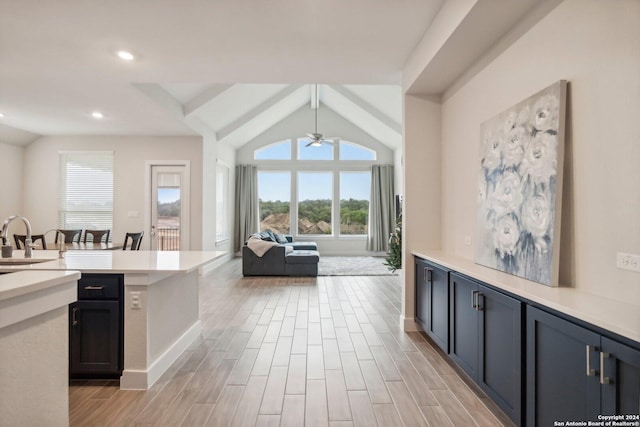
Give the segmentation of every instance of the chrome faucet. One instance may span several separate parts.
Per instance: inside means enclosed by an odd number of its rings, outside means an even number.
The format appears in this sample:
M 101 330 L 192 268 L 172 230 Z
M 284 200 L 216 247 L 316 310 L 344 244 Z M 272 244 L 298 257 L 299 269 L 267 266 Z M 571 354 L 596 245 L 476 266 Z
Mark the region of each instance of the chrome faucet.
M 64 254 L 67 250 L 67 246 L 66 244 L 67 242 L 63 239 L 67 239 L 63 232 L 57 229 L 56 230 L 56 239 L 61 238 L 60 241 L 58 248 L 58 258 L 64 258 Z M 49 232 L 47 231 L 48 232 L 44 234 L 46 234 Z
M 8 226 L 13 220 L 17 218 L 21 219 L 24 223 L 26 228 L 25 249 L 24 256 L 26 258 L 32 258 L 32 241 L 31 226 L 29 222 L 25 217 L 15 215 L 9 217 L 5 220 L 0 233 L 0 237 L 5 245 L 7 241 Z

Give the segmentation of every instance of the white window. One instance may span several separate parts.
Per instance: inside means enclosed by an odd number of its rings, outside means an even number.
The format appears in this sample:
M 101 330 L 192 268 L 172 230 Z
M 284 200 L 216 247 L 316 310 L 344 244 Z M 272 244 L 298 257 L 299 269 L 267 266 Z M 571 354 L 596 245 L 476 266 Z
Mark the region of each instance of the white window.
M 313 235 L 332 234 L 332 218 L 333 172 L 300 172 L 298 175 L 298 235 Z
M 340 160 L 367 160 L 371 161 L 376 159 L 376 152 L 370 149 L 354 143 L 345 141 L 340 141 Z
M 229 229 L 227 202 L 229 199 L 229 167 L 219 163 L 216 170 L 216 243 L 221 242 L 229 239 L 230 234 Z
M 371 172 L 340 172 L 340 235 L 366 235 L 368 232 L 368 219 L 371 179 Z
M 111 229 L 113 225 L 113 152 L 95 151 L 83 151 L 81 152 L 60 152 L 59 227 L 63 229 Z
M 298 160 L 334 160 L 334 150 L 333 143 L 328 141 L 322 142 L 319 146 L 309 145 L 311 141 L 307 138 L 302 138 L 298 140 Z
M 290 234 L 290 210 L 291 188 L 291 172 L 267 171 L 269 172 L 261 171 L 258 174 L 258 191 L 259 205 L 260 231 L 270 230 L 274 232 L 286 234 Z
M 255 150 L 254 155 L 254 159 L 259 160 L 291 160 L 291 140 L 285 140 L 268 145 L 259 149 Z

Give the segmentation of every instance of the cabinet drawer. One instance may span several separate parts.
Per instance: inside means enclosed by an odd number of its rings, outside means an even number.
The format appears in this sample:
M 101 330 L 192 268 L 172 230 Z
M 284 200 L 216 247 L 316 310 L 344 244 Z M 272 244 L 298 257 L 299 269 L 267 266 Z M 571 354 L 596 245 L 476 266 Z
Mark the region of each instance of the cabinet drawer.
M 85 300 L 119 299 L 121 292 L 123 279 L 121 275 L 86 274 L 83 274 L 81 278 L 78 282 L 78 300 Z

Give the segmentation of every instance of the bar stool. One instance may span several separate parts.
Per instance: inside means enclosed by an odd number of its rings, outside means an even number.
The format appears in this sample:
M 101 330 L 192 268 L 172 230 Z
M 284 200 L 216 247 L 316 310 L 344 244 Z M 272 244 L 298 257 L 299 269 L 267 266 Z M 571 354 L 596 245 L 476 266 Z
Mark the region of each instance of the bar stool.
M 59 229 L 57 230 L 64 234 L 65 238 L 64 244 L 65 243 L 71 243 L 75 242 L 80 243 L 80 238 L 82 233 L 82 229 L 71 229 L 67 230 Z M 56 232 L 54 243 L 58 243 L 58 238 L 59 234 L 57 233 Z M 77 235 L 77 240 L 76 238 Z
M 127 250 L 127 246 L 130 238 L 131 240 L 130 250 L 139 250 L 140 246 L 143 236 L 144 232 L 135 233 L 131 233 L 127 232 L 125 236 L 125 238 L 123 246 L 123 250 Z
M 22 235 L 14 234 L 14 240 L 16 245 L 16 249 L 24 249 L 26 246 L 25 242 L 26 238 L 26 235 Z M 32 242 L 33 245 L 39 239 L 42 243 L 42 249 L 46 250 L 47 248 L 45 239 L 44 234 L 41 234 L 37 235 L 33 235 L 31 236 Z
M 95 243 L 102 243 L 102 239 L 106 234 L 106 237 L 104 241 L 104 243 L 108 243 L 110 235 L 111 230 L 110 229 L 104 230 L 92 230 L 87 229 L 85 232 L 83 242 L 87 244 L 87 237 L 89 234 L 92 235 L 92 242 Z

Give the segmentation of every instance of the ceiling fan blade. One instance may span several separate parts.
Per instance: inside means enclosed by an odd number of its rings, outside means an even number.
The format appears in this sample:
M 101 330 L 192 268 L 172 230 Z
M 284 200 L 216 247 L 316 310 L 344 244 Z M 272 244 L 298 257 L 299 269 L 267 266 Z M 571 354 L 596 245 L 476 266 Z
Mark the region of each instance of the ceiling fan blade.
M 313 139 L 311 140 L 315 139 L 315 138 L 314 134 L 307 133 L 306 135 L 310 138 L 308 139 Z

